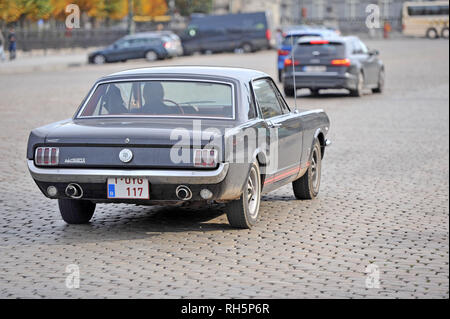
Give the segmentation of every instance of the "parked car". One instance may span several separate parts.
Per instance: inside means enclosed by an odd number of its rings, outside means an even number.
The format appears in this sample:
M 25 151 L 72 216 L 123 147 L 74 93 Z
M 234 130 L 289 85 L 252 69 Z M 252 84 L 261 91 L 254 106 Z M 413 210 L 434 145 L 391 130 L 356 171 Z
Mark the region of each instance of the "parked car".
M 242 49 L 245 53 L 271 48 L 272 34 L 269 18 L 265 12 L 259 12 L 257 13 L 243 13 L 237 14 L 215 15 L 194 16 L 182 37 L 182 41 L 185 54 L 212 52 L 222 52 L 233 51 L 237 49 Z
M 335 35 L 337 36 L 336 31 L 323 28 L 310 28 L 305 26 L 299 29 L 292 29 L 284 34 L 281 46 L 278 50 L 278 79 L 280 83 L 284 79 L 282 78 L 284 67 L 284 63 L 286 59 L 291 55 L 292 47 L 292 43 L 297 44 L 298 40 L 304 37 L 331 37 Z
M 351 95 L 359 97 L 363 94 L 364 89 L 370 89 L 375 93 L 382 93 L 385 82 L 385 66 L 380 58 L 378 50 L 369 50 L 365 44 L 358 38 L 354 36 L 347 37 L 315 38 L 304 38 L 300 39 L 294 51 L 294 59 L 290 58 L 285 60 L 285 65 L 283 77 L 284 91 L 286 95 L 290 97 L 294 96 L 297 89 L 305 88 L 310 89 L 313 95 L 318 95 L 321 89 L 346 89 L 350 91 Z M 294 84 L 294 73 L 295 75 L 295 87 Z
M 151 62 L 160 59 L 164 59 L 176 56 L 180 54 L 180 48 L 177 47 L 176 40 L 167 34 L 160 34 L 153 32 L 147 33 L 139 33 L 127 36 L 120 39 L 111 45 L 101 50 L 96 51 L 89 54 L 88 59 L 89 63 L 98 64 L 102 64 L 108 62 L 112 62 L 125 61 L 133 59 L 140 59 L 144 58 Z
M 252 70 L 230 68 L 196 67 L 166 67 L 126 71 L 102 78 L 94 86 L 72 118 L 33 130 L 29 137 L 27 155 L 29 171 L 39 188 L 46 197 L 58 200 L 62 218 L 69 224 L 88 223 L 92 217 L 97 203 L 123 203 L 143 205 L 199 202 L 205 204 L 212 201 L 224 203 L 230 225 L 240 228 L 250 228 L 258 221 L 261 195 L 292 183 L 295 196 L 299 199 L 313 199 L 319 194 L 322 160 L 326 147 L 329 143 L 326 138 L 331 123 L 323 110 L 297 111 L 288 106 L 272 79 L 267 74 Z

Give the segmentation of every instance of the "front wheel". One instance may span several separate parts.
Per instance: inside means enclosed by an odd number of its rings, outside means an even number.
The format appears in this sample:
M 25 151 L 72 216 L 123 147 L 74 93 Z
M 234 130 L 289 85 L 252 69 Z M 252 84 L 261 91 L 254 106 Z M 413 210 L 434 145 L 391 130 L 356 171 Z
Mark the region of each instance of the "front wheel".
M 252 164 L 252 165 L 245 184 L 243 193 L 239 200 L 233 201 L 227 204 L 226 209 L 227 217 L 230 225 L 236 228 L 249 229 L 256 224 L 259 216 L 260 203 L 261 199 L 261 180 L 259 167 L 257 163 Z
M 444 39 L 449 39 L 449 29 L 448 27 L 444 27 L 441 31 L 441 37 Z
M 316 139 L 313 149 L 312 153 L 309 167 L 307 173 L 299 179 L 293 182 L 293 189 L 295 197 L 300 200 L 311 200 L 317 197 L 320 189 L 321 175 L 322 160 L 321 147 L 319 140 Z
M 380 70 L 378 79 L 378 83 L 376 88 L 371 91 L 374 93 L 382 93 L 384 89 L 385 79 L 385 74 L 384 70 Z
M 63 219 L 67 224 L 87 224 L 91 219 L 95 211 L 96 204 L 89 201 L 82 200 L 66 199 L 58 199 L 59 208 L 60 212 Z

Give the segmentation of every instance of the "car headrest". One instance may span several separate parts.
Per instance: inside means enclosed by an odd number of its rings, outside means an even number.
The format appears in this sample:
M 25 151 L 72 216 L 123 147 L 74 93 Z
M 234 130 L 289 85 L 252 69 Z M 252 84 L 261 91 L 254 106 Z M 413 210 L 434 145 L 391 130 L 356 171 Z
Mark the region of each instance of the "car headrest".
M 162 101 L 164 97 L 164 90 L 162 85 L 158 82 L 149 82 L 144 85 L 143 94 L 146 103 L 147 103 L 152 100 L 157 101 Z

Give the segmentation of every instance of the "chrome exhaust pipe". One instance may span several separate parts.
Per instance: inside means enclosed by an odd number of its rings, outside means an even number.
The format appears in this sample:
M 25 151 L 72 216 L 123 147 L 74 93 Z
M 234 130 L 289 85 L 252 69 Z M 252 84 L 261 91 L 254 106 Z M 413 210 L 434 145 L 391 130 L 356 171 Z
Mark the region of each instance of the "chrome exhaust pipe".
M 83 194 L 83 190 L 80 185 L 73 183 L 72 183 L 68 185 L 65 190 L 65 194 L 69 197 L 73 199 L 78 199 L 82 198 Z
M 178 199 L 184 201 L 188 201 L 192 199 L 192 192 L 189 187 L 182 185 L 181 185 L 177 187 L 176 191 L 176 195 Z

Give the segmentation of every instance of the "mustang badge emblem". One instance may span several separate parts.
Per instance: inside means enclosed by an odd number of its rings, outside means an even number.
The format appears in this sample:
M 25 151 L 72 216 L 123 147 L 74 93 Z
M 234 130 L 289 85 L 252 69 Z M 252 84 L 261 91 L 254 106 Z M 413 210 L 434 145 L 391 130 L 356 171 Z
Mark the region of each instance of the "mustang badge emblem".
M 133 158 L 133 154 L 131 150 L 127 149 L 123 149 L 119 154 L 119 159 L 124 163 L 130 163 Z

